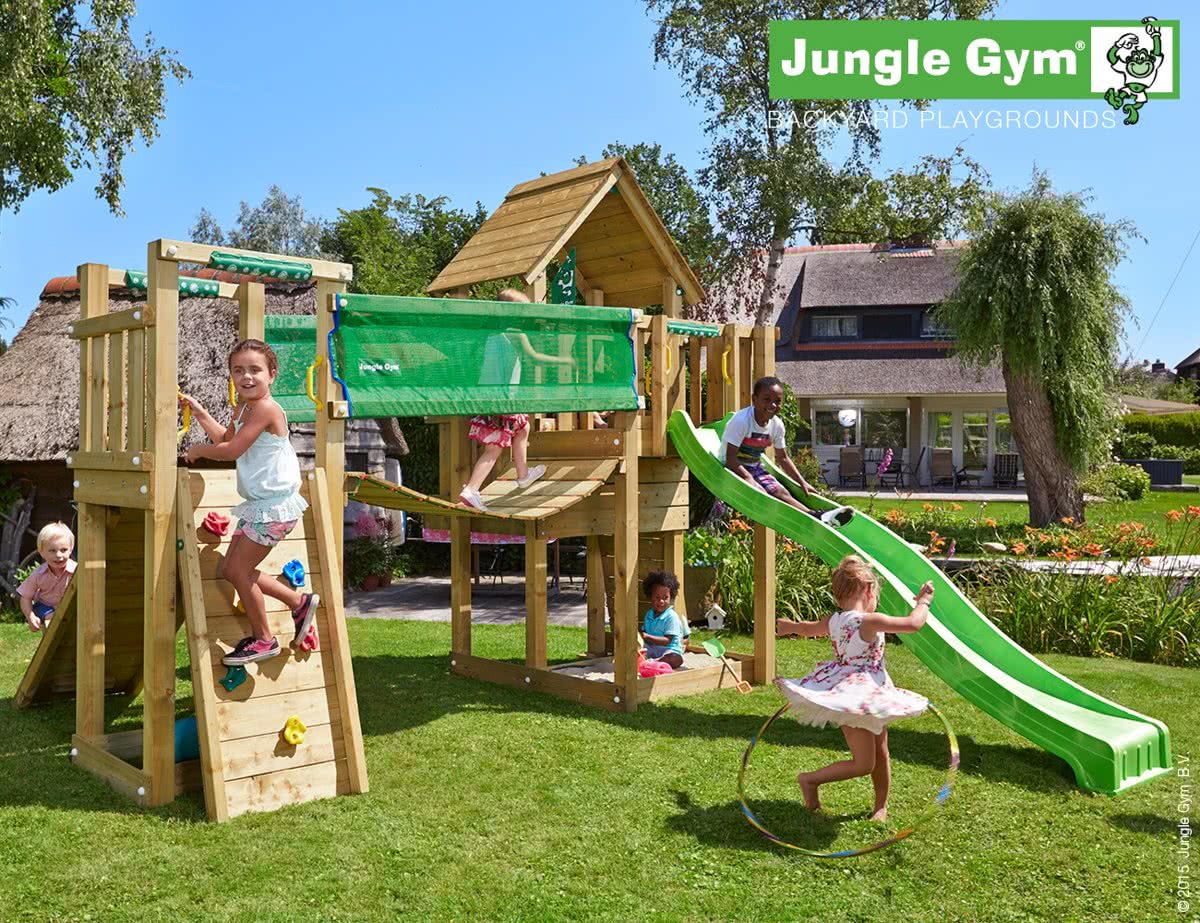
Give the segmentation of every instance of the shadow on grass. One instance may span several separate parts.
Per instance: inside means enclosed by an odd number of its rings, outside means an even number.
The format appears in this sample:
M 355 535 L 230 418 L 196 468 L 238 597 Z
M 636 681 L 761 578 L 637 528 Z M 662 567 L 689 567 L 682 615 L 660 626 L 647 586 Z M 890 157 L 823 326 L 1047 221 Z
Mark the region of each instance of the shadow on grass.
M 686 698 L 643 704 L 632 714 L 611 712 L 548 695 L 451 675 L 446 655 L 414 656 L 356 656 L 354 664 L 363 735 L 390 735 L 462 711 L 494 710 L 542 714 L 602 722 L 609 725 L 667 736 L 729 741 L 740 753 L 778 703 L 763 696 L 762 711 L 751 714 L 711 713 L 688 707 Z M 1023 786 L 1031 791 L 1066 792 L 1075 789 L 1074 775 L 1064 761 L 1043 751 L 1000 744 L 978 744 L 971 735 L 959 735 L 961 774 Z M 896 725 L 888 731 L 892 761 L 946 769 L 949 757 L 946 738 L 940 730 L 910 730 Z M 813 728 L 790 721 L 777 721 L 770 731 L 771 743 L 799 748 L 845 749 L 844 739 L 837 728 Z
M 793 852 L 773 843 L 748 824 L 737 801 L 705 807 L 695 804 L 686 792 L 674 791 L 672 795 L 680 812 L 668 818 L 666 825 L 671 831 L 692 837 L 702 845 L 762 852 Z M 851 815 L 813 814 L 805 810 L 795 800 L 754 800 L 752 808 L 759 817 L 786 817 L 795 819 L 788 826 L 785 837 L 798 846 L 817 851 L 825 851 L 836 839 L 843 823 L 857 818 Z
M 1118 814 L 1107 817 L 1108 822 L 1112 825 L 1128 831 L 1149 834 L 1157 836 L 1177 832 L 1178 820 L 1147 813 L 1136 814 Z

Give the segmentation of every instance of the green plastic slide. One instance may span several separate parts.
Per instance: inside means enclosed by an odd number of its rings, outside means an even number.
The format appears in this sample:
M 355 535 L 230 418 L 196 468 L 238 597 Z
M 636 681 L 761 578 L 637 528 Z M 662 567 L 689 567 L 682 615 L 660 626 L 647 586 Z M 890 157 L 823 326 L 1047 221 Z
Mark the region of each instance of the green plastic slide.
M 1101 697 L 1049 668 L 1001 633 L 933 563 L 893 532 L 860 511 L 841 529 L 825 527 L 817 518 L 763 493 L 726 469 L 716 456 L 725 420 L 696 429 L 687 414 L 677 410 L 668 421 L 668 432 L 683 462 L 714 495 L 733 509 L 810 549 L 831 566 L 851 552 L 870 560 L 882 577 L 881 609 L 896 614 L 906 614 L 914 605 L 914 593 L 925 581 L 933 581 L 935 593 L 931 617 L 918 633 L 899 635 L 926 667 L 974 705 L 1039 746 L 1067 761 L 1082 788 L 1110 795 L 1169 771 L 1171 764 L 1169 732 L 1164 724 Z M 800 487 L 776 469 L 775 476 L 808 506 L 819 512 L 835 505 L 816 494 L 803 498 Z

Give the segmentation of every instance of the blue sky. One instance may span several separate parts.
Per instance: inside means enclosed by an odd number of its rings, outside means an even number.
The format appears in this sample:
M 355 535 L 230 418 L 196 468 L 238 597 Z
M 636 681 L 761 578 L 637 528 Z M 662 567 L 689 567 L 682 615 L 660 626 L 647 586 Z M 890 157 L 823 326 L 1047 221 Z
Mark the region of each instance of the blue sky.
M 678 76 L 652 59 L 653 24 L 638 0 L 580 0 L 568 5 L 540 0 L 506 4 L 460 0 L 455 5 L 353 2 L 338 7 L 301 0 L 284 4 L 211 1 L 202 5 L 143 3 L 134 25 L 177 51 L 194 78 L 171 89 L 159 140 L 126 158 L 125 218 L 114 218 L 93 195 L 94 177 L 84 174 L 54 195 L 36 195 L 17 213 L 0 215 L 0 292 L 18 300 L 7 316 L 22 325 L 45 282 L 87 260 L 144 268 L 146 242 L 159 237 L 185 237 L 201 205 L 230 225 L 242 200 L 258 203 L 272 182 L 302 197 L 307 211 L 326 218 L 370 201 L 365 187 L 447 196 L 461 208 L 480 201 L 491 210 L 517 182 L 570 166 L 580 153 L 594 158 L 608 141 L 657 142 L 693 170 L 704 160 L 703 110 L 684 99 Z M 1200 103 L 1184 84 L 1180 100 L 1153 100 L 1136 128 L 1034 130 L 915 127 L 885 131 L 880 171 L 910 164 L 926 153 L 945 154 L 961 143 L 1004 190 L 1025 185 L 1035 165 L 1047 171 L 1060 189 L 1091 190 L 1099 212 L 1132 219 L 1149 241 L 1134 243 L 1117 276 L 1141 325 L 1128 324 L 1128 351 L 1173 365 L 1199 346 L 1200 243 L 1193 251 L 1156 321 L 1151 321 L 1200 226 L 1200 184 L 1195 167 L 1200 141 Z M 1184 2 L 1165 3 L 1151 10 L 1110 2 L 1055 3 L 1055 18 L 1179 18 L 1190 29 Z M 949 125 L 955 112 L 1017 107 L 1100 110 L 1096 102 L 948 102 L 937 105 Z M 1047 4 L 1016 0 L 1001 4 L 1000 18 L 1046 18 Z

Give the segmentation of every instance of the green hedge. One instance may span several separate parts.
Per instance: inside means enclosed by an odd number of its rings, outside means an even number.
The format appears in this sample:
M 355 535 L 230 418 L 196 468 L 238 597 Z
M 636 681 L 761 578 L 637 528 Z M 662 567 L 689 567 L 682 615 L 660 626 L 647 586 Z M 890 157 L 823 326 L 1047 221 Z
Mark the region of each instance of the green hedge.
M 1200 449 L 1200 410 L 1199 412 L 1162 415 L 1131 414 L 1122 418 L 1123 429 L 1127 432 L 1145 433 L 1153 437 L 1158 444 Z

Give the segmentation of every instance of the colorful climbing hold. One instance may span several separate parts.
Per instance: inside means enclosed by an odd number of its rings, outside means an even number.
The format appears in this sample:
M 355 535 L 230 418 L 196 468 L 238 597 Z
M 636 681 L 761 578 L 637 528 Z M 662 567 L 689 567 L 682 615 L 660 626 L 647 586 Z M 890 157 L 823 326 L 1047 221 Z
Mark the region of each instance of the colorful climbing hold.
M 302 743 L 307 729 L 298 716 L 293 715 L 288 718 L 282 732 L 285 741 L 290 745 L 295 746 Z
M 202 522 L 202 527 L 213 534 L 218 537 L 223 537 L 228 530 L 230 523 L 229 517 L 216 511 L 211 511 L 204 518 Z
M 293 559 L 283 566 L 282 575 L 293 588 L 300 588 L 304 586 L 305 582 L 305 569 L 303 563 L 297 559 Z
M 245 666 L 229 666 L 226 675 L 219 683 L 229 692 L 232 692 L 247 679 L 247 672 Z

